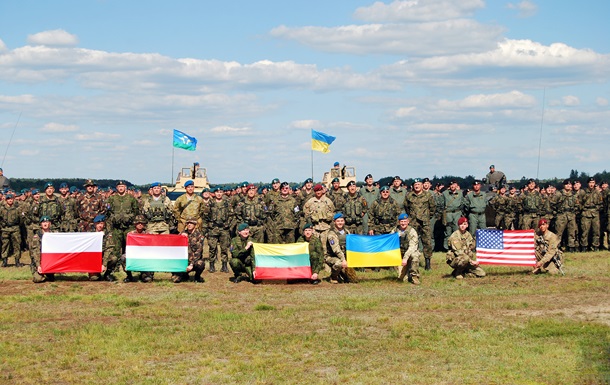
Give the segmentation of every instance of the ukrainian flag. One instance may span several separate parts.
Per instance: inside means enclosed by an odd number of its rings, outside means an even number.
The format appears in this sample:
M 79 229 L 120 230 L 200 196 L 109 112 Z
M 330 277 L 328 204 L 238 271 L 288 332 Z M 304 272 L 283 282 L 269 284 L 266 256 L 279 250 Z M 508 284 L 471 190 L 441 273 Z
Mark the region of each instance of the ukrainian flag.
M 378 235 L 371 236 L 365 235 L 348 234 L 346 240 L 346 255 L 348 267 L 377 267 L 400 266 L 402 261 L 400 250 L 399 236 L 397 232 L 392 234 Z
M 312 130 L 312 150 L 320 151 L 321 152 L 326 153 L 330 152 L 329 146 L 337 138 L 318 131 Z

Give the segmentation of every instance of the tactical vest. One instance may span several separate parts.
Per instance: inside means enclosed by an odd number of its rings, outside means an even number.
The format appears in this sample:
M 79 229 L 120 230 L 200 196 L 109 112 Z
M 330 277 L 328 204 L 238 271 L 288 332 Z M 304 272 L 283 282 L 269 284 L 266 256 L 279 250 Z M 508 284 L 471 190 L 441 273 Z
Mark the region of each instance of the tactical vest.
M 0 212 L 3 218 L 3 226 L 8 227 L 18 226 L 20 223 L 20 210 L 14 205 L 10 207 L 4 204 Z
M 244 220 L 251 226 L 263 225 L 264 213 L 264 206 L 260 200 L 254 200 L 252 201 L 246 200 L 243 205 L 242 209 Z
M 40 217 L 47 216 L 51 219 L 52 223 L 56 223 L 60 220 L 61 214 L 61 207 L 59 202 L 57 199 L 53 200 L 48 199 L 40 200 L 39 215 Z
M 378 204 L 378 211 L 375 215 L 377 219 L 380 224 L 394 224 L 396 221 L 396 210 L 391 209 L 395 206 L 393 199 L 390 197 L 384 203 L 381 199 L 377 200 Z
M 527 193 L 524 198 L 523 203 L 523 208 L 526 213 L 537 213 L 539 209 L 539 206 L 540 198 L 537 194 L 533 193 Z
M 347 231 L 343 231 L 343 233 L 342 235 L 339 231 L 335 230 L 335 232 L 338 238 L 340 247 L 344 254 L 345 252 L 346 254 L 346 243 Z
M 135 214 L 132 209 L 130 196 L 127 195 L 123 196 L 117 196 L 119 195 L 111 197 L 109 200 L 111 213 L 111 220 L 114 225 L 121 225 L 126 226 L 130 224 Z M 152 201 L 151 206 L 152 208 Z
M 356 198 L 348 197 L 345 202 L 343 206 L 343 212 L 347 225 L 362 224 L 362 217 L 363 209 L 362 198 L 358 193 Z
M 165 222 L 168 216 L 168 211 L 166 207 L 162 198 L 157 200 L 156 200 L 151 197 L 149 200 L 150 208 L 148 215 L 149 221 L 154 222 Z
M 224 228 L 228 227 L 229 223 L 228 224 L 229 218 L 229 205 L 227 201 L 223 199 L 220 203 L 214 200 L 210 206 L 210 215 L 211 221 L 214 226 Z

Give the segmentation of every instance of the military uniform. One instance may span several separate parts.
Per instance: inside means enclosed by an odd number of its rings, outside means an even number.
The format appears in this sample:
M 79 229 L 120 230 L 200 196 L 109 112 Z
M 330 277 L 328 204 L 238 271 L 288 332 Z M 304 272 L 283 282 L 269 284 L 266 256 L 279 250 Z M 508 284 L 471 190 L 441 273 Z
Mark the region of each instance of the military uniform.
M 271 215 L 267 215 L 264 226 L 267 240 L 268 243 L 280 243 L 275 237 L 277 232 L 275 223 Z M 263 200 L 265 204 L 265 211 L 272 213 L 275 202 L 280 195 L 280 191 L 272 189 L 265 194 Z M 279 183 L 279 179 L 274 179 L 271 184 Z
M 443 213 L 443 223 L 445 225 L 444 249 L 448 250 L 448 239 L 458 228 L 457 222 L 462 215 L 463 207 L 463 193 L 459 190 L 452 191 L 448 189 L 442 193 L 443 199 L 442 207 Z
M 472 275 L 478 277 L 485 277 L 485 272 L 477 265 L 473 265 L 471 262 L 475 260 L 475 249 L 476 245 L 473 236 L 466 230 L 463 234 L 458 229 L 448 239 L 449 250 L 446 255 L 446 263 L 453 269 L 452 276 L 455 278 L 461 278 Z
M 581 251 L 585 251 L 589 243 L 589 237 L 591 234 L 591 245 L 594 250 L 598 249 L 600 245 L 600 210 L 603 204 L 601 193 L 594 188 L 587 188 L 582 195 L 580 202 L 581 208 L 581 234 L 580 243 Z
M 341 188 L 337 188 L 339 189 L 333 189 L 329 191 L 328 198 L 333 202 L 335 214 L 337 212 L 341 212 L 343 211 L 343 207 L 345 203 L 345 194 Z
M 485 212 L 487 205 L 487 201 L 485 195 L 482 191 L 476 192 L 471 190 L 464 199 L 464 209 L 466 214 L 468 215 L 469 229 L 470 234 L 475 237 L 477 229 L 482 229 L 486 228 L 486 219 Z
M 255 266 L 254 253 L 254 248 L 252 244 L 247 250 L 246 248 L 248 243 L 253 241 L 249 236 L 246 238 L 242 238 L 239 234 L 231 239 L 230 249 L 232 257 L 230 264 L 234 274 L 233 281 L 237 283 L 241 280 L 241 276 L 245 273 L 250 281 L 254 281 L 253 272 Z
M 134 225 L 133 221 L 135 216 L 139 214 L 139 206 L 136 199 L 127 193 L 121 195 L 118 194 L 110 196 L 107 201 L 107 208 L 109 231 L 111 231 L 113 235 L 117 249 L 117 254 L 120 255 L 125 252 L 127 234 L 134 229 Z
M 63 220 L 64 211 L 63 206 L 59 198 L 54 195 L 49 196 L 45 195 L 40 197 L 38 214 L 40 217 L 45 216 L 49 217 L 51 221 L 51 230 L 56 231 L 60 230 L 60 226 Z
M 407 280 L 415 283 L 419 283 L 419 260 L 420 256 L 418 235 L 415 229 L 409 225 L 404 231 L 398 226 L 393 229 L 391 233 L 398 233 L 400 238 L 400 250 L 403 261 L 407 265 L 398 267 L 398 280 Z
M 192 266 L 192 271 L 194 271 L 194 278 L 195 282 L 202 282 L 204 281 L 201 275 L 205 269 L 205 261 L 203 258 L 203 234 L 196 226 L 198 221 L 194 218 L 189 218 L 189 220 L 193 220 L 195 224 L 195 227 L 191 233 L 188 229 L 181 233 L 188 237 L 188 252 L 189 266 Z M 189 279 L 189 272 L 182 273 L 172 273 L 172 282 L 177 283 Z
M 105 214 L 106 208 L 102 196 L 96 193 L 86 193 L 79 196 L 77 200 L 77 213 L 79 218 L 78 229 L 81 232 L 86 232 L 93 231 L 94 228 L 93 221 L 96 216 Z
M 204 209 L 204 204 L 203 199 L 201 196 L 194 194 L 191 196 L 185 193 L 176 199 L 173 206 L 174 211 L 174 215 L 178 223 L 177 231 L 180 233 L 184 232 L 187 218 L 198 218 L 197 228 L 202 228 L 202 216 Z
M 369 209 L 375 200 L 376 201 L 380 196 L 380 192 L 378 187 L 374 186 L 369 186 L 365 185 L 360 188 L 360 195 L 364 198 L 366 202 Z M 369 225 L 370 215 L 367 210 L 363 218 L 363 232 L 367 234 L 369 230 Z
M 318 235 L 323 245 L 325 245 L 329 229 L 330 230 L 335 210 L 333 202 L 329 198 L 324 195 L 323 194 L 319 200 L 315 195 L 306 202 L 303 208 L 304 216 L 305 220 L 313 225 L 314 232 Z
M 273 238 L 276 242 L 281 244 L 294 243 L 295 239 L 294 233 L 297 226 L 297 221 L 298 215 L 296 210 L 297 208 L 297 204 L 295 200 L 292 196 L 280 196 L 275 200 L 271 213 L 271 217 L 275 225 L 276 232 Z
M 254 242 L 263 243 L 265 235 L 265 227 L 264 227 L 267 217 L 266 205 L 260 196 L 257 195 L 253 197 L 246 196 L 239 206 L 237 208 L 235 215 L 237 218 L 237 222 L 241 223 L 244 222 L 248 224 L 250 229 L 250 235 Z
M 396 223 L 396 219 L 402 210 L 390 196 L 386 200 L 381 197 L 374 201 L 370 207 L 369 214 L 370 221 L 369 222 L 369 232 L 372 230 L 376 234 L 389 234 L 394 228 Z
M 579 206 L 577 198 L 573 191 L 564 189 L 561 193 L 561 197 L 557 205 L 557 212 L 555 224 L 556 234 L 560 240 L 567 229 L 567 246 L 570 251 L 575 251 L 577 230 L 576 214 L 578 210 Z
M 14 257 L 16 267 L 21 267 L 22 265 L 20 261 L 21 257 L 21 233 L 20 228 L 22 215 L 20 209 L 15 201 L 10 205 L 5 201 L 0 203 L 0 218 L 1 240 L 1 246 L 2 266 L 5 267 L 8 265 L 8 259 Z
M 431 245 L 432 230 L 430 226 L 430 220 L 436 209 L 436 203 L 432 195 L 424 191 L 422 191 L 418 194 L 412 191 L 407 194 L 405 201 L 405 212 L 410 216 L 410 224 L 417 232 L 423 247 L 423 252 L 427 268 L 429 268 L 429 262 L 432 256 L 432 243 Z
M 166 196 L 160 195 L 159 197 L 149 196 L 144 201 L 142 212 L 146 217 L 148 221 L 147 228 L 147 232 L 151 234 L 170 234 L 170 226 L 174 218 L 173 215 L 173 205 L 170 199 Z
M 404 208 L 404 204 L 407 194 L 407 193 L 406 189 L 401 186 L 397 188 L 391 185 L 390 190 L 390 196 L 402 210 L 403 206 Z
M 359 192 L 354 193 L 356 194 L 345 193 L 344 198 L 343 213 L 345 220 L 345 227 L 351 234 L 364 234 L 363 220 L 368 210 L 368 205 L 366 200 L 361 196 Z
M 511 209 L 510 204 L 510 198 L 506 195 L 499 193 L 491 199 L 489 203 L 496 213 L 495 218 L 495 228 L 503 230 L 510 229 L 511 222 L 506 219 L 510 219 L 509 214 Z
M 62 206 L 64 213 L 59 227 L 61 232 L 77 232 L 77 210 L 76 201 L 69 193 L 65 196 L 61 195 L 58 197 L 59 201 Z
M 553 258 L 561 258 L 559 247 L 560 240 L 555 234 L 548 230 L 543 234 L 539 229 L 536 234 L 535 245 L 536 245 L 535 254 L 537 262 L 541 263 L 540 267 L 534 270 L 535 273 L 545 273 L 547 272 L 554 275 L 559 274 L 559 270 L 553 261 Z
M 316 235 L 312 235 L 308 242 L 302 235 L 296 242 L 307 242 L 308 244 L 310 260 L 310 263 L 312 274 L 319 274 L 324 268 L 324 253 L 321 241 Z
M 215 272 L 215 264 L 218 259 L 218 248 L 220 245 L 221 261 L 222 263 L 221 272 L 228 272 L 227 265 L 229 261 L 228 253 L 230 244 L 230 224 L 232 223 L 234 215 L 229 200 L 224 197 L 221 199 L 212 198 L 210 202 L 209 207 L 203 222 L 203 232 L 208 237 L 209 247 L 210 273 Z
M 37 229 L 34 233 L 32 238 L 32 242 L 30 250 L 30 260 L 31 258 L 30 266 L 32 275 L 32 279 L 34 283 L 41 283 L 47 281 L 54 281 L 54 274 L 40 274 L 38 271 L 41 261 L 41 250 L 42 238 L 45 233 L 42 229 Z
M 522 215 L 521 220 L 521 224 L 520 228 L 524 230 L 531 229 L 535 229 L 537 225 L 539 219 L 539 213 L 541 209 L 542 204 L 542 200 L 541 196 L 539 192 L 535 190 L 526 190 L 523 194 L 520 199 Z
M 330 267 L 331 271 L 330 279 L 332 283 L 342 282 L 350 282 L 345 273 L 345 270 L 342 265 L 346 260 L 346 238 L 349 233 L 348 231 L 344 229 L 340 231 L 333 227 L 328 233 L 325 259 L 325 263 Z

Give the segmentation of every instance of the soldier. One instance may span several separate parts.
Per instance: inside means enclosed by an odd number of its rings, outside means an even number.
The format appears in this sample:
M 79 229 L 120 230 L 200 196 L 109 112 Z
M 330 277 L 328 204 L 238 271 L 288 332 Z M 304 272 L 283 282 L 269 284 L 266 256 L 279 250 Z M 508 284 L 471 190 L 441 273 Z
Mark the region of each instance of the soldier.
M 431 247 L 433 251 L 436 250 L 436 240 L 439 239 L 439 241 L 443 238 L 444 226 L 442 223 L 442 215 L 443 207 L 442 209 L 443 201 L 442 190 L 445 186 L 441 183 L 437 183 L 434 188 L 429 190 L 435 202 L 436 207 L 434 212 L 431 217 L 430 223 L 431 233 Z M 424 187 L 426 184 L 424 182 Z
M 200 220 L 196 217 L 186 218 L 186 230 L 181 234 L 188 238 L 188 256 L 189 260 L 186 273 L 172 273 L 172 281 L 175 283 L 179 283 L 185 280 L 189 281 L 189 272 L 194 271 L 194 282 L 199 283 L 205 282 L 201 275 L 205 269 L 205 262 L 203 258 L 203 234 L 197 227 Z
M 526 189 L 525 189 L 521 198 L 521 205 L 522 215 L 520 228 L 524 230 L 529 229 L 535 229 L 538 222 L 542 204 L 542 198 L 540 194 L 536 189 L 536 183 L 534 179 L 529 179 Z
M 62 183 L 59 188 L 60 194 L 58 198 L 63 210 L 63 214 L 62 221 L 60 225 L 60 232 L 77 232 L 77 227 L 76 200 L 71 196 L 69 187 L 68 187 L 67 183 Z
M 311 223 L 306 223 L 302 229 L 302 235 L 296 242 L 307 242 L 308 244 L 310 260 L 310 264 L 312 273 L 309 283 L 316 285 L 320 283 L 319 274 L 324 267 L 324 253 L 321 241 L 320 241 L 319 237 L 314 236 L 314 230 Z
M 264 243 L 265 230 L 264 225 L 267 218 L 267 209 L 262 197 L 258 196 L 256 187 L 252 184 L 247 186 L 247 189 L 246 195 L 241 204 L 237 206 L 237 211 L 235 214 L 241 224 L 243 221 L 249 225 L 250 235 L 254 242 L 260 243 Z
M 80 195 L 77 199 L 77 213 L 79 218 L 78 229 L 81 232 L 88 232 L 94 230 L 94 220 L 96 216 L 105 214 L 106 207 L 105 207 L 102 196 L 96 193 L 97 184 L 89 178 L 84 185 L 86 191 L 84 195 Z
M 266 207 L 266 211 L 271 212 L 273 208 L 275 202 L 280 194 L 280 186 L 281 184 L 279 178 L 274 178 L 271 183 L 272 188 L 265 193 L 263 198 Z M 269 243 L 279 243 L 275 238 L 275 234 L 277 233 L 275 223 L 269 214 L 265 223 L 265 231 L 268 244 Z
M 255 283 L 253 275 L 254 263 L 254 249 L 252 240 L 249 235 L 249 227 L 247 223 L 240 223 L 237 228 L 238 235 L 232 239 L 230 248 L 232 257 L 231 262 L 231 267 L 235 276 L 229 279 L 231 282 L 238 283 L 245 280 Z M 245 273 L 247 277 L 241 275 Z
M 55 274 L 42 274 L 41 264 L 41 252 L 42 238 L 44 234 L 51 232 L 51 223 L 49 217 L 44 216 L 41 217 L 39 222 L 40 228 L 35 231 L 32 238 L 32 245 L 30 249 L 30 254 L 31 260 L 30 264 L 32 275 L 32 279 L 34 283 L 41 283 L 47 281 L 52 283 L 55 279 Z
M 347 267 L 346 252 L 346 238 L 349 233 L 344 227 L 345 223 L 342 213 L 336 213 L 333 218 L 334 226 L 329 232 L 327 242 L 327 246 L 325 256 L 325 262 L 331 269 L 330 283 L 334 284 L 341 283 L 357 283 L 357 277 L 355 271 L 352 269 Z
M 502 185 L 497 194 L 491 199 L 489 203 L 493 208 L 496 214 L 495 217 L 495 227 L 502 230 L 506 229 L 510 229 L 510 225 L 511 223 L 506 220 L 509 213 L 511 209 L 510 204 L 510 198 L 506 194 L 506 186 Z
M 335 208 L 335 212 L 343 211 L 343 206 L 345 202 L 344 192 L 340 186 L 340 182 L 339 178 L 334 178 L 332 181 L 332 188 L 328 195 L 329 199 L 333 202 Z
M 448 251 L 448 243 L 447 243 L 449 236 L 459 228 L 457 222 L 462 215 L 463 207 L 463 195 L 459 188 L 456 180 L 451 180 L 450 183 L 449 189 L 445 190 L 442 195 L 443 196 L 442 200 L 443 222 L 445 227 L 443 248 Z
M 485 195 L 481 190 L 481 182 L 476 179 L 473 183 L 473 191 L 471 191 L 464 197 L 464 209 L 468 216 L 468 221 L 470 226 L 469 231 L 472 236 L 475 237 L 477 229 L 482 229 L 486 228 L 486 218 L 485 213 L 487 202 Z
M 40 199 L 38 216 L 48 216 L 51 220 L 52 226 L 52 230 L 55 231 L 59 230 L 59 227 L 62 221 L 64 212 L 63 206 L 59 200 L 54 193 L 55 191 L 54 187 L 52 183 L 49 182 L 45 184 L 44 189 L 45 194 Z
M 304 205 L 310 198 L 314 196 L 315 193 L 313 189 L 313 182 L 312 178 L 307 178 L 304 182 L 302 188 L 295 198 L 297 202 L 297 203 L 301 210 L 302 211 Z
M 28 205 L 24 205 L 22 212 L 23 218 L 26 228 L 27 235 L 26 238 L 28 249 L 30 249 L 33 235 L 36 230 L 40 229 L 40 219 L 41 217 L 39 213 L 40 209 L 40 192 L 35 188 L 32 192 L 32 201 Z
M 103 276 L 99 274 L 89 274 L 89 280 L 99 280 L 103 279 L 110 282 L 116 281 L 116 277 L 112 274 L 116 268 L 119 258 L 116 253 L 117 248 L 114 242 L 113 236 L 111 232 L 106 231 L 106 217 L 103 215 L 97 215 L 93 220 L 95 232 L 104 232 L 102 247 L 102 268 Z
M 380 197 L 372 203 L 369 212 L 370 219 L 368 235 L 383 234 L 389 234 L 395 227 L 396 223 L 396 219 L 401 212 L 401 209 L 390 195 L 390 189 L 387 185 L 380 188 Z
M 467 231 L 469 226 L 467 218 L 461 217 L 458 221 L 458 230 L 451 235 L 448 240 L 449 250 L 446 255 L 446 263 L 453 269 L 452 276 L 457 279 L 462 279 L 466 276 L 484 277 L 485 273 L 483 269 L 479 267 L 479 263 L 475 258 L 475 241 L 471 233 Z
M 107 207 L 109 230 L 112 232 L 117 249 L 116 251 L 117 255 L 122 255 L 125 251 L 127 234 L 134 229 L 133 221 L 135 216 L 139 214 L 139 206 L 137 201 L 134 197 L 127 193 L 127 187 L 125 181 L 119 180 L 116 184 L 117 193 L 109 197 L 107 201 Z
M 343 212 L 345 220 L 345 227 L 351 234 L 364 234 L 363 221 L 368 208 L 367 201 L 361 195 L 354 181 L 350 181 L 347 185 L 348 192 L 344 196 Z
M 170 226 L 174 219 L 173 214 L 173 205 L 170 199 L 166 196 L 162 195 L 162 190 L 160 182 L 153 182 L 151 185 L 149 197 L 144 202 L 142 212 L 146 217 L 148 221 L 147 232 L 151 234 L 170 234 Z
M 486 183 L 487 183 L 494 186 L 499 189 L 502 185 L 506 184 L 506 177 L 504 173 L 500 171 L 496 171 L 494 165 L 490 165 L 489 170 L 490 170 L 486 177 Z
M 0 169 L 0 189 L 6 189 L 10 188 L 10 180 L 3 174 L 3 170 L 1 167 Z
M 508 205 L 509 203 L 509 208 L 507 213 L 505 216 L 505 223 L 508 229 L 517 229 L 517 217 L 521 210 L 520 196 L 517 194 L 517 190 L 514 185 L 510 186 L 508 196 L 509 200 Z
M 186 226 L 186 222 L 187 218 L 200 218 L 197 225 L 198 229 L 202 227 L 202 221 L 201 219 L 204 208 L 203 207 L 204 203 L 202 197 L 195 194 L 194 192 L 195 188 L 193 180 L 189 180 L 184 183 L 185 193 L 176 199 L 174 203 L 174 215 L 178 222 L 177 229 L 179 233 L 183 233 Z
M 271 210 L 271 217 L 275 225 L 276 232 L 273 238 L 276 242 L 281 244 L 294 243 L 295 240 L 294 231 L 297 225 L 297 221 L 299 209 L 294 197 L 290 193 L 290 187 L 287 182 L 282 182 L 280 189 L 280 195 L 276 199 Z
M 419 285 L 419 259 L 420 255 L 419 248 L 419 241 L 417 233 L 409 224 L 410 220 L 408 214 L 403 213 L 398 216 L 398 225 L 391 233 L 398 233 L 400 238 L 400 246 L 401 254 L 403 257 L 401 266 L 398 266 L 398 279 L 402 281 L 406 280 L 415 285 Z
M 373 178 L 371 174 L 367 174 L 365 177 L 365 184 L 360 189 L 360 194 L 366 201 L 368 207 L 371 207 L 374 201 L 378 199 L 380 195 L 379 188 L 375 186 Z M 363 218 L 363 229 L 364 233 L 369 233 L 369 221 L 370 217 L 367 211 Z
M 430 221 L 432 216 L 436 210 L 436 203 L 431 194 L 424 192 L 423 187 L 423 183 L 419 178 L 415 178 L 413 185 L 413 190 L 407 194 L 405 201 L 405 212 L 409 215 L 411 225 L 417 232 L 423 246 L 423 252 L 425 260 L 425 270 L 431 270 L 432 245 L 431 244 L 432 230 L 430 226 Z
M 228 255 L 230 240 L 230 231 L 229 227 L 232 222 L 234 215 L 228 198 L 225 197 L 221 188 L 217 187 L 212 190 L 214 195 L 210 202 L 209 207 L 203 222 L 203 233 L 208 236 L 209 246 L 209 273 L 216 273 L 215 264 L 217 262 L 218 246 L 220 246 L 221 258 L 222 265 L 221 272 L 228 273 Z
M 314 187 L 314 196 L 307 201 L 303 207 L 304 217 L 307 223 L 312 223 L 314 231 L 321 241 L 323 245 L 323 250 L 332 223 L 335 210 L 333 202 L 326 196 L 324 187 L 320 184 L 316 184 Z
M 600 244 L 600 211 L 603 205 L 602 193 L 595 188 L 596 183 L 595 180 L 592 176 L 588 181 L 588 188 L 584 190 L 579 201 L 581 209 L 581 233 L 580 244 L 581 252 L 588 251 L 589 240 L 589 236 L 591 232 L 591 251 L 598 251 Z
M 538 221 L 538 229 L 536 233 L 536 245 L 535 254 L 537 262 L 533 272 L 535 274 L 548 273 L 555 275 L 560 272 L 556 263 L 561 263 L 561 252 L 559 249 L 560 240 L 555 234 L 548 230 L 549 224 L 548 219 L 543 218 Z
M 134 216 L 134 224 L 135 228 L 128 233 L 132 234 L 147 234 L 146 228 L 147 222 L 146 217 L 141 214 Z M 126 270 L 126 259 L 125 254 L 121 254 L 121 263 L 124 270 L 126 274 L 126 278 L 122 281 L 125 283 L 133 282 L 135 281 L 132 274 L 132 271 Z M 153 281 L 154 277 L 154 272 L 140 272 L 140 280 L 145 283 L 149 283 Z
M 0 218 L 1 238 L 1 243 L 2 267 L 8 267 L 8 258 L 13 257 L 15 262 L 15 267 L 21 267 L 24 265 L 20 262 L 21 256 L 21 236 L 20 227 L 22 215 L 19 208 L 15 202 L 15 196 L 11 193 L 6 194 L 4 202 L 0 202 Z
M 406 189 L 402 186 L 403 182 L 400 176 L 395 176 L 393 180 L 392 185 L 390 189 L 390 195 L 397 205 L 402 209 L 404 205 L 404 203 L 407 193 Z

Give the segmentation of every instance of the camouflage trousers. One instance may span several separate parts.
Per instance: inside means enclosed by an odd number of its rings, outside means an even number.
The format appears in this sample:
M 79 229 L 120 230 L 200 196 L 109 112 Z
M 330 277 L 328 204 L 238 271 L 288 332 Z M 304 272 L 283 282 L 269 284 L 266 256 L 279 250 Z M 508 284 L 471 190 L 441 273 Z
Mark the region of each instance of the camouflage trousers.
M 497 212 L 495 218 L 495 225 L 496 229 L 504 230 L 511 229 L 512 223 L 514 219 L 514 215 L 511 213 L 503 213 Z
M 283 244 L 294 243 L 295 241 L 295 233 L 294 229 L 277 229 L 277 230 L 274 237 L 276 241 L 276 243 Z
M 192 272 L 194 272 L 194 276 L 199 278 L 205 269 L 205 263 L 204 259 L 199 259 L 193 262 L 192 263 L 193 267 L 191 271 Z M 188 281 L 190 272 L 182 272 L 180 273 L 172 273 L 172 281 L 176 282 L 178 277 L 179 278 L 184 281 Z
M 247 264 L 243 261 L 237 258 L 232 258 L 230 262 L 230 265 L 233 272 L 236 277 L 241 275 L 245 273 L 250 279 L 251 281 L 253 278 L 253 272 L 254 266 L 251 264 Z
M 60 227 L 60 232 L 76 232 L 78 228 L 76 219 L 65 219 L 61 222 Z
M 94 231 L 95 227 L 93 221 L 89 221 L 83 220 L 82 219 L 78 222 L 77 231 L 80 232 L 90 232 Z
M 220 246 L 221 262 L 228 262 L 229 260 L 228 254 L 230 243 L 230 234 L 228 229 L 214 229 L 208 233 L 209 251 L 209 261 L 214 264 L 217 260 L 218 246 Z
M 575 213 L 570 212 L 566 212 L 557 215 L 556 222 L 556 234 L 561 240 L 567 228 L 567 247 L 576 247 L 577 226 L 576 217 Z
M 537 229 L 538 225 L 539 217 L 537 214 L 533 213 L 524 213 L 521 217 L 520 229 L 525 230 L 533 229 Z
M 344 228 L 351 234 L 356 234 L 363 235 L 364 233 L 364 228 L 362 224 L 358 224 L 348 225 L 346 224 Z
M 147 233 L 154 234 L 170 234 L 170 227 L 168 223 L 164 221 L 160 221 L 154 222 L 150 221 L 152 222 L 148 222 L 146 229 Z
M 121 255 L 125 253 L 126 242 L 127 234 L 134 229 L 133 227 L 121 228 L 113 227 L 111 231 L 115 243 L 116 249 L 116 255 Z
M 462 276 L 464 277 L 469 276 L 484 277 L 486 274 L 484 270 L 478 266 L 475 266 L 470 263 L 470 259 L 463 257 L 451 257 L 452 252 L 449 252 L 447 256 L 447 264 L 453 269 L 452 274 L 453 277 Z
M 418 220 L 414 220 L 410 222 L 412 227 L 416 230 L 423 249 L 424 258 L 429 259 L 432 257 L 432 239 L 431 241 L 432 234 L 432 230 L 429 222 L 425 222 Z
M 591 247 L 600 247 L 600 219 L 598 214 L 594 214 L 593 216 L 588 215 L 581 218 L 581 239 L 580 246 L 585 247 L 589 246 L 589 235 L 591 235 Z
M 249 226 L 250 232 L 250 237 L 252 238 L 253 242 L 259 243 L 263 243 L 264 241 L 265 234 L 265 230 L 264 226 Z
M 1 238 L 1 255 L 2 259 L 6 260 L 11 257 L 14 257 L 16 264 L 20 263 L 21 253 L 21 234 L 18 227 L 14 229 L 6 228 L 2 229 Z
M 407 262 L 406 266 L 401 266 L 403 265 L 397 267 L 398 273 L 398 280 L 407 280 L 411 277 L 419 277 L 419 263 L 420 253 L 418 250 L 408 255 L 406 251 L 403 257 L 403 262 L 406 258 Z

